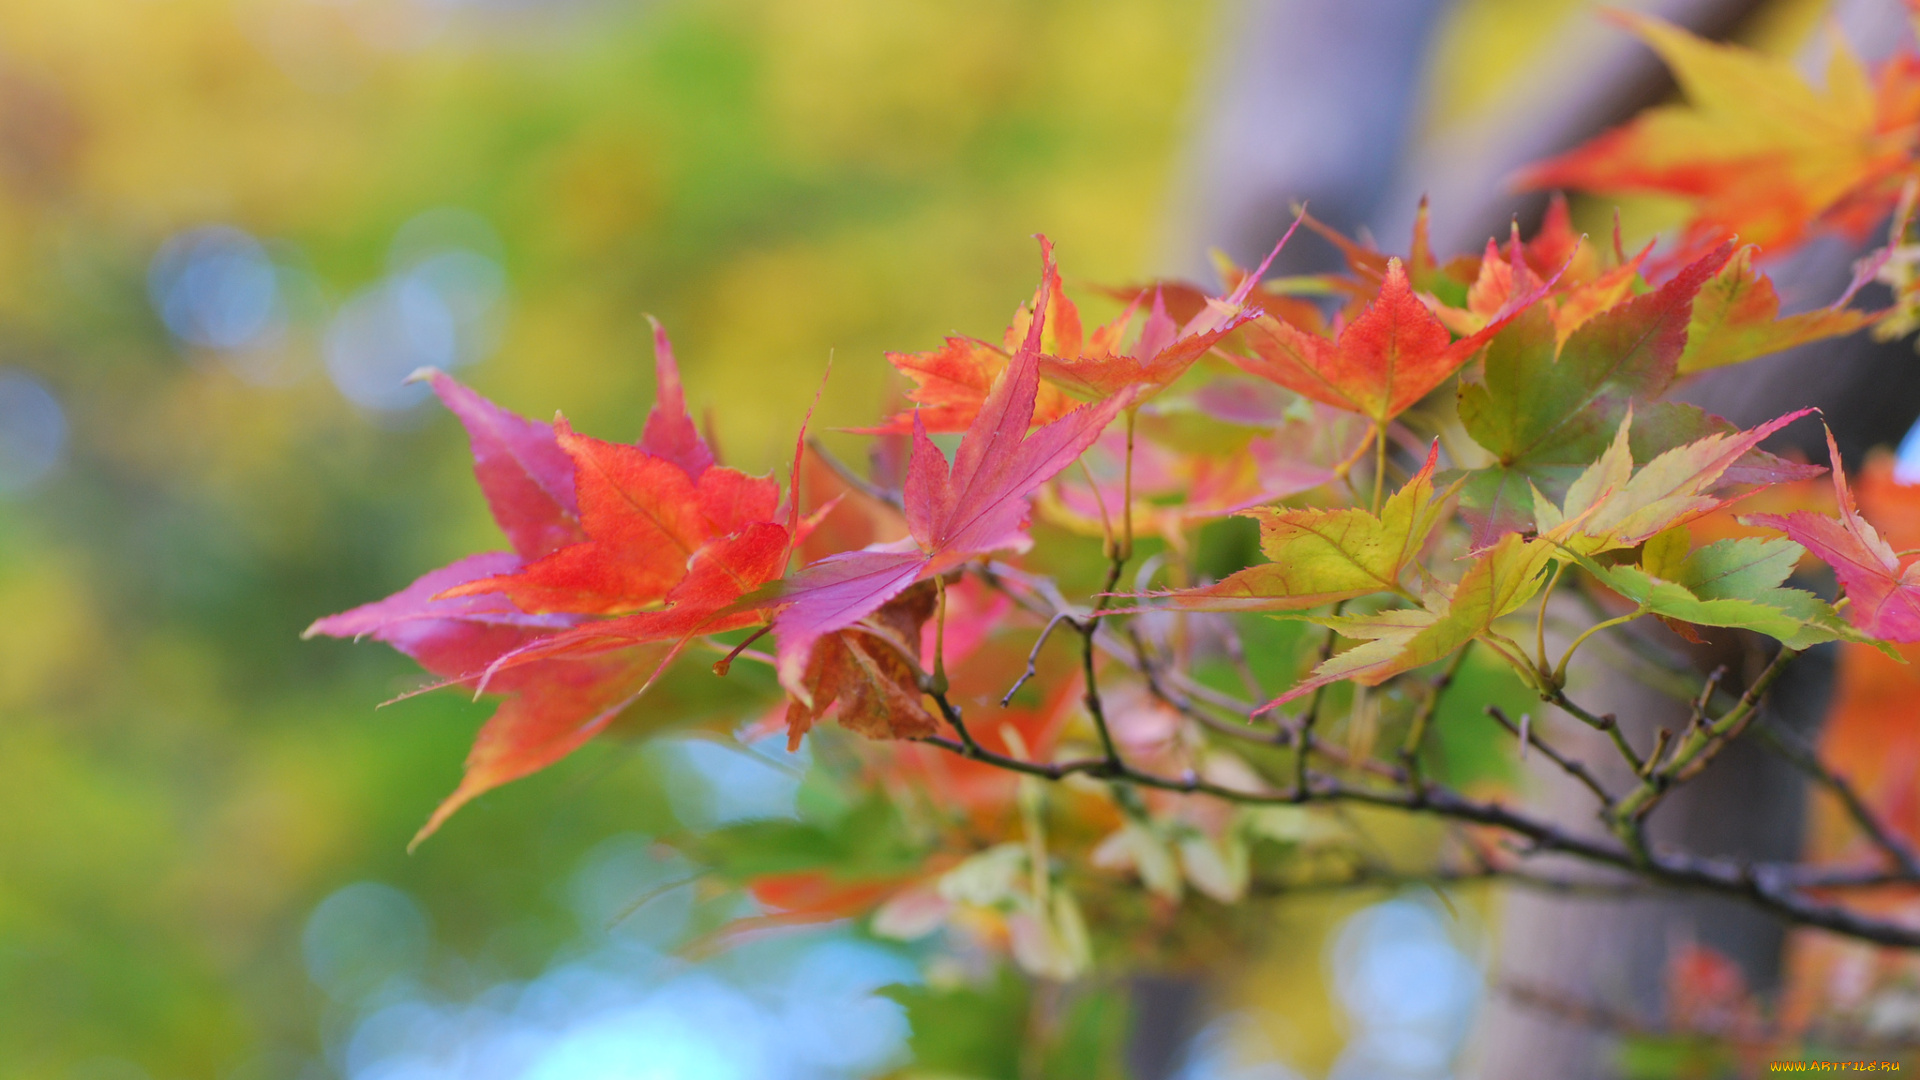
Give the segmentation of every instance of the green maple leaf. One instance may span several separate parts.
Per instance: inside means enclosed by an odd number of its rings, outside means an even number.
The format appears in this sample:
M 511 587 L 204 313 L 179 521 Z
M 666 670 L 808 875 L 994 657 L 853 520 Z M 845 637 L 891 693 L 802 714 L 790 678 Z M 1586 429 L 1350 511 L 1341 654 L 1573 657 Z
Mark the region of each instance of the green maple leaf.
M 1197 611 L 1279 611 L 1304 609 L 1372 593 L 1393 592 L 1412 597 L 1399 581 L 1406 567 L 1416 560 L 1443 513 L 1451 488 L 1436 495 L 1433 473 L 1437 457 L 1437 444 L 1423 468 L 1385 502 L 1377 516 L 1363 509 L 1300 509 L 1261 507 L 1245 512 L 1260 521 L 1262 552 L 1272 561 L 1243 569 L 1217 583 L 1160 595 L 1175 609 Z
M 1391 610 L 1357 617 L 1322 617 L 1309 620 L 1332 628 L 1342 636 L 1364 642 L 1317 666 L 1309 677 L 1263 708 L 1271 708 L 1329 683 L 1349 680 L 1368 687 L 1445 657 L 1492 630 L 1495 622 L 1518 609 L 1536 594 L 1557 549 L 1551 541 L 1510 534 L 1479 555 L 1457 585 L 1427 595 L 1424 608 Z
M 1639 405 L 1632 433 L 1635 455 L 1643 461 L 1668 448 L 1720 430 L 1725 424 L 1688 405 L 1652 401 L 1671 384 L 1685 346 L 1694 295 L 1732 256 L 1730 243 L 1692 264 L 1659 289 L 1612 308 L 1577 328 L 1558 350 L 1552 319 L 1541 309 L 1525 311 L 1488 345 L 1480 380 L 1460 384 L 1458 413 L 1469 435 L 1496 458 L 1494 464 L 1471 474 L 1462 489 L 1462 505 L 1480 519 L 1474 546 L 1484 546 L 1502 533 L 1521 528 L 1533 518 L 1533 489 L 1557 496 L 1605 450 L 1630 408 Z
M 1781 587 L 1806 549 L 1789 540 L 1746 538 L 1719 541 L 1688 552 L 1689 538 L 1685 527 L 1675 527 L 1646 542 L 1639 565 L 1604 566 L 1583 555 L 1570 556 L 1606 586 L 1637 605 L 1642 612 L 1693 625 L 1752 630 L 1776 638 L 1789 647 L 1800 648 L 1845 637 L 1859 639 L 1824 600 L 1805 590 Z

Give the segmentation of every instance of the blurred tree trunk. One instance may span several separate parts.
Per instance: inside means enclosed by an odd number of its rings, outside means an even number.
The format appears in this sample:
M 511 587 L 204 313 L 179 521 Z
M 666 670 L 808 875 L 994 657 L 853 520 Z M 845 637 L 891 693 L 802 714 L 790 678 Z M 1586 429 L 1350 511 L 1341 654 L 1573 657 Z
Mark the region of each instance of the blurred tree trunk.
M 1433 34 L 1450 4 L 1440 0 L 1244 0 L 1224 13 L 1215 81 L 1202 95 L 1196 138 L 1176 200 L 1166 262 L 1183 273 L 1206 273 L 1209 247 L 1251 265 L 1287 225 L 1295 201 L 1310 200 L 1316 216 L 1347 232 L 1367 227 L 1388 251 L 1403 248 L 1419 196 L 1432 194 L 1435 248 L 1466 251 L 1501 231 L 1516 208 L 1536 216 L 1540 202 L 1512 196 L 1502 182 L 1516 167 L 1574 145 L 1671 92 L 1672 85 L 1646 48 L 1590 17 L 1574 17 L 1517 82 L 1525 91 L 1443 131 L 1421 126 L 1422 68 Z M 1676 943 L 1696 940 L 1736 959 L 1758 989 L 1777 986 L 1783 929 L 1769 918 L 1735 902 L 1678 896 L 1623 903 L 1567 900 L 1515 893 L 1501 904 L 1490 990 L 1466 1075 L 1495 1080 L 1613 1076 L 1608 1033 L 1514 999 L 1499 987 L 1519 985 L 1619 1011 L 1658 1015 L 1668 954 Z M 1869 447 L 1898 440 L 1920 411 L 1920 368 L 1906 344 L 1881 347 L 1860 339 L 1829 347 L 1817 360 L 1802 350 L 1697 381 L 1684 396 L 1745 426 L 1805 405 L 1820 405 L 1852 463 Z M 1656 843 L 1716 854 L 1787 859 L 1800 849 L 1805 794 L 1797 774 L 1750 743 L 1738 744 L 1658 810 L 1649 827 Z M 1619 714 L 1645 747 L 1655 726 L 1675 727 L 1678 705 L 1627 679 L 1590 666 L 1579 674 L 1599 709 Z M 1832 681 L 1832 652 L 1816 650 L 1796 663 L 1771 697 L 1771 716 L 1811 737 L 1823 716 Z M 1837 295 L 1852 251 L 1814 246 L 1775 273 L 1788 300 Z M 1709 36 L 1722 36 L 1757 7 L 1751 0 L 1657 0 L 1636 5 Z M 1591 798 L 1531 762 L 1537 802 L 1571 828 L 1596 829 Z M 1863 51 L 1885 50 L 1899 36 L 1875 25 L 1898 5 L 1842 2 L 1835 13 Z M 1718 655 L 1696 651 L 1700 663 L 1732 662 L 1730 674 L 1752 676 L 1751 643 L 1728 642 Z M 1283 260 L 1285 273 L 1329 266 L 1333 252 L 1296 241 Z M 1813 461 L 1825 459 L 1817 428 L 1802 423 L 1792 435 Z M 1612 751 L 1601 742 L 1586 748 L 1589 761 L 1608 761 Z M 1576 741 L 1578 724 L 1547 721 Z

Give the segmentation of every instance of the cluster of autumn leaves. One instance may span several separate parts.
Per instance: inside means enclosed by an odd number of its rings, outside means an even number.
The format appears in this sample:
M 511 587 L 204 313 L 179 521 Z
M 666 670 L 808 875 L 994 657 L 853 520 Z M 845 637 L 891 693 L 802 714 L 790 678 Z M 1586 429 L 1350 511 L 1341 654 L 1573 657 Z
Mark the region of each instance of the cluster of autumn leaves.
M 1849 306 L 1854 290 L 1877 275 L 1896 284 L 1896 309 L 1912 302 L 1887 269 L 1908 266 L 1905 223 L 1833 306 L 1785 316 L 1750 239 L 1773 255 L 1822 230 L 1857 235 L 1891 211 L 1915 172 L 1920 57 L 1900 56 L 1871 76 L 1841 48 L 1820 91 L 1771 62 L 1637 17 L 1632 24 L 1673 65 L 1692 104 L 1662 107 L 1529 175 L 1534 184 L 1689 198 L 1697 213 L 1674 245 L 1634 253 L 1585 240 L 1557 198 L 1539 231 L 1442 262 L 1427 243 L 1424 212 L 1404 258 L 1356 244 L 1302 217 L 1346 254 L 1346 271 L 1300 283 L 1230 267 L 1219 295 L 1176 281 L 1113 292 L 1124 310 L 1104 326 L 1084 325 L 1044 239 L 1041 285 L 998 343 L 954 336 L 932 351 L 887 357 L 909 383 L 906 408 L 870 429 L 887 469 L 830 497 L 799 489 L 811 458 L 798 447 L 788 485 L 721 465 L 688 414 L 667 336 L 656 333 L 657 400 L 636 444 L 608 442 L 507 412 L 437 371 L 424 376 L 470 434 L 478 482 L 512 550 L 463 558 L 386 599 L 316 622 L 310 633 L 386 640 L 446 684 L 505 698 L 476 741 L 462 782 L 420 834 L 484 791 L 554 763 L 604 729 L 694 643 L 708 642 L 776 668 L 790 746 L 827 718 L 869 737 L 909 739 L 942 733 L 947 669 L 994 632 L 1037 633 L 993 601 L 1033 543 L 1033 520 L 1101 536 L 1116 575 L 1142 535 L 1185 553 L 1203 522 L 1237 512 L 1257 520 L 1264 559 L 1216 581 L 1086 599 L 1079 617 L 1209 619 L 1236 612 L 1273 612 L 1327 626 L 1343 644 L 1263 707 L 1271 710 L 1337 681 L 1374 687 L 1481 642 L 1545 694 L 1564 680 L 1502 628 L 1555 574 L 1588 573 L 1632 615 L 1766 633 L 1795 648 L 1829 640 L 1920 641 L 1920 573 L 1857 513 L 1835 453 L 1838 517 L 1805 512 L 1749 519 L 1785 537 L 1746 536 L 1695 545 L 1688 525 L 1766 486 L 1823 471 L 1759 449 L 1804 410 L 1746 430 L 1665 395 L 1688 375 L 1867 327 L 1889 314 Z M 1029 898 L 1031 967 L 1067 972 L 1081 931 L 1036 878 Z M 1045 723 L 980 733 L 983 746 L 1042 760 L 1077 706 L 1067 691 L 1050 695 Z M 1102 858 L 1165 885 L 1168 857 L 1131 814 L 1116 817 Z M 1226 899 L 1245 884 L 1244 858 L 1204 843 L 1216 821 L 1184 855 L 1187 880 Z M 1832 567 L 1846 596 L 1840 605 L 1785 583 L 1808 552 Z M 923 758 L 937 750 L 903 747 L 902 775 L 958 784 Z M 1020 861 L 1012 855 L 957 877 L 947 901 Z M 771 655 L 750 647 L 769 631 Z

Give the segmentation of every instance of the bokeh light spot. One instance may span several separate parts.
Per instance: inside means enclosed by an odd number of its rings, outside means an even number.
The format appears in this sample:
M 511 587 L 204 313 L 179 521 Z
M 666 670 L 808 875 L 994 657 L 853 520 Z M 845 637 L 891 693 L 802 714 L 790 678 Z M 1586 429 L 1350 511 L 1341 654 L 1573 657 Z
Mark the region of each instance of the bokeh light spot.
M 810 762 L 806 745 L 793 755 L 785 752 L 785 735 L 776 735 L 742 747 L 700 738 L 683 738 L 666 744 L 679 766 L 668 771 L 668 796 L 676 816 L 691 827 L 706 829 L 738 821 L 793 816 L 800 780 Z
M 319 903 L 309 918 L 302 937 L 303 954 L 311 979 L 331 996 L 342 1000 L 364 995 L 397 976 L 415 972 L 425 960 L 431 931 L 425 914 L 407 893 L 379 882 L 359 882 L 340 889 Z
M 496 345 L 500 310 L 506 293 L 506 276 L 499 259 L 500 241 L 483 219 L 467 212 L 443 208 L 420 214 L 399 229 L 390 252 L 388 277 L 354 295 L 336 314 L 325 336 L 324 351 L 328 373 L 341 392 L 356 405 L 376 413 L 397 413 L 416 407 L 430 395 L 426 385 L 406 383 L 408 376 L 422 367 L 451 369 L 483 359 Z
M 1361 910 L 1343 925 L 1332 945 L 1332 960 L 1337 992 L 1355 1032 L 1330 1074 L 1331 1080 L 1399 1078 L 1433 1080 L 1450 1077 L 1453 1061 L 1459 1050 L 1482 992 L 1482 974 L 1454 942 L 1441 916 L 1429 905 L 1407 899 L 1396 899 Z
M 22 494 L 45 480 L 59 464 L 64 454 L 67 440 L 67 420 L 59 401 L 40 380 L 23 372 L 0 369 L 0 495 Z
M 570 883 L 569 898 L 583 930 L 589 934 L 611 933 L 625 940 L 643 942 L 663 949 L 684 930 L 693 909 L 694 893 L 689 886 L 696 878 L 695 868 L 683 857 L 659 848 L 644 836 L 628 833 L 601 841 L 585 856 Z
M 1917 421 L 1904 437 L 1899 446 L 1893 472 L 1893 477 L 1896 483 L 1904 485 L 1920 484 L 1920 421 Z
M 275 329 L 281 319 L 276 270 L 264 246 L 247 232 L 228 225 L 212 225 L 181 232 L 163 244 L 150 264 L 148 280 L 151 301 L 170 332 L 187 344 L 216 349 L 241 349 L 255 344 Z

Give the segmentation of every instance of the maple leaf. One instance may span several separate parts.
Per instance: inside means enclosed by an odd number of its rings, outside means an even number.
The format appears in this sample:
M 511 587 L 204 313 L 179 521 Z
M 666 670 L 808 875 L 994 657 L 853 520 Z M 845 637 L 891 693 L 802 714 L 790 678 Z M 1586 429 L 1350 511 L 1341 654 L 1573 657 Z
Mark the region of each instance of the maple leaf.
M 1183 324 L 1169 314 L 1162 290 L 1153 289 L 1150 311 L 1130 352 L 1116 352 L 1118 344 L 1142 300 L 1138 296 L 1114 322 L 1098 330 L 1082 345 L 1061 334 L 1058 351 L 1040 356 L 1042 376 L 1080 395 L 1097 400 L 1132 389 L 1143 391 L 1134 398 L 1136 405 L 1175 380 L 1231 332 L 1261 313 L 1246 304 L 1249 296 L 1302 221 L 1298 217 L 1263 261 L 1224 298 L 1208 298 L 1202 308 Z M 1049 282 L 1058 289 L 1050 245 L 1041 238 Z
M 1701 288 L 1693 303 L 1685 348 L 1677 362 L 1677 370 L 1683 374 L 1737 363 L 1815 341 L 1848 334 L 1876 322 L 1885 314 L 1846 307 L 1848 302 L 1879 268 L 1877 263 L 1865 262 L 1844 294 L 1829 306 L 1780 318 L 1780 300 L 1770 278 L 1753 270 L 1751 263 L 1755 249 L 1750 245 L 1740 248 L 1718 274 Z
M 481 792 L 549 765 L 591 738 L 633 700 L 651 668 L 632 651 L 580 661 L 562 660 L 529 666 L 490 687 L 507 697 L 478 734 L 459 787 L 443 801 L 413 840 L 416 845 L 437 829 L 454 811 Z M 302 636 L 369 637 L 388 643 L 432 673 L 452 682 L 475 683 L 476 675 L 501 656 L 577 624 L 577 617 L 552 614 L 532 615 L 521 612 L 498 593 L 442 598 L 438 595 L 455 585 L 510 571 L 521 564 L 519 557 L 508 552 L 475 555 L 426 574 L 393 596 L 315 622 Z
M 1121 287 L 1107 287 L 1100 290 L 1123 304 L 1131 304 L 1143 297 L 1159 295 L 1167 312 L 1176 323 L 1187 324 L 1220 300 L 1214 291 L 1185 280 L 1167 279 Z M 1255 278 L 1243 301 L 1244 305 L 1316 332 L 1324 332 L 1326 321 L 1317 303 L 1287 290 L 1290 283 L 1259 280 Z M 1214 259 L 1220 278 L 1230 293 L 1238 290 L 1255 274 L 1254 270 L 1240 267 L 1223 254 L 1215 251 Z
M 1687 404 L 1654 400 L 1671 385 L 1683 352 L 1695 294 L 1733 255 L 1730 243 L 1687 266 L 1653 292 L 1640 295 L 1585 322 L 1558 347 L 1554 326 L 1544 309 L 1525 312 L 1490 342 L 1477 381 L 1463 381 L 1459 391 L 1459 415 L 1466 432 L 1495 458 L 1491 465 L 1473 471 L 1461 491 L 1461 503 L 1473 522 L 1472 546 L 1485 547 L 1501 534 L 1528 526 L 1534 519 L 1534 491 L 1557 497 L 1607 449 L 1629 409 L 1633 410 L 1631 449 L 1635 459 L 1650 460 L 1668 449 L 1711 435 L 1732 433 L 1732 424 Z M 1750 483 L 1784 481 L 1811 475 L 1804 469 L 1754 449 L 1727 470 L 1729 479 Z
M 790 553 L 790 532 L 782 523 L 754 522 L 737 531 L 703 545 L 688 562 L 688 574 L 666 594 L 662 608 L 586 622 L 546 635 L 498 655 L 478 672 L 477 691 L 489 690 L 500 672 L 560 655 L 578 657 L 639 644 L 674 642 L 674 648 L 656 665 L 656 677 L 691 638 L 726 632 L 763 622 L 762 616 L 751 610 L 735 610 L 737 600 L 784 574 Z
M 1666 530 L 1705 515 L 1734 500 L 1719 493 L 1729 471 L 1775 431 L 1813 411 L 1804 408 L 1743 432 L 1711 434 L 1663 452 L 1636 471 L 1630 444 L 1633 415 L 1629 407 L 1606 451 L 1570 484 L 1563 504 L 1556 506 L 1536 490 L 1533 499 L 1539 532 L 1564 534 L 1567 550 L 1588 554 L 1637 545 Z M 1785 466 L 1799 475 L 1810 467 Z
M 1689 103 L 1658 107 L 1568 153 L 1522 171 L 1518 183 L 1529 188 L 1572 188 L 1608 194 L 1651 193 L 1687 199 L 1694 210 L 1688 233 L 1695 241 L 1735 233 L 1770 250 L 1798 241 L 1814 225 L 1833 224 L 1854 233 L 1880 219 L 1891 204 L 1915 141 L 1916 99 L 1910 87 L 1917 73 L 1909 64 L 1884 67 L 1877 93 L 1852 51 L 1836 39 L 1822 89 L 1813 88 L 1788 59 L 1704 40 L 1656 18 L 1616 11 L 1611 16 L 1646 41 L 1670 67 Z
M 460 785 L 436 810 L 414 842 L 430 834 L 462 805 L 489 789 L 550 765 L 588 740 L 639 696 L 691 638 L 762 622 L 761 614 L 731 610 L 736 600 L 784 572 L 799 521 L 775 522 L 779 492 L 776 483 L 719 467 L 687 415 L 670 344 L 656 325 L 656 367 L 660 391 L 638 447 L 609 444 L 513 415 L 435 371 L 426 375 L 470 433 L 479 481 L 495 517 L 518 551 L 474 556 L 424 576 L 392 597 L 317 621 L 307 633 L 374 638 L 391 643 L 448 684 L 506 697 L 477 736 Z M 664 600 L 664 607 L 611 619 L 587 618 Z
M 508 696 L 480 729 L 465 761 L 461 782 L 437 807 L 409 844 L 413 848 L 430 836 L 460 808 L 485 792 L 553 765 L 599 734 L 639 697 L 654 669 L 645 650 L 625 650 L 582 659 L 557 659 L 519 669 L 516 678 L 495 681 L 492 690 Z
M 1257 508 L 1243 513 L 1260 521 L 1262 551 L 1271 561 L 1243 569 L 1217 583 L 1159 595 L 1178 611 L 1264 611 L 1298 610 L 1378 592 L 1407 593 L 1400 580 L 1405 568 L 1417 559 L 1443 511 L 1451 490 L 1436 496 L 1433 475 L 1439 449 L 1436 442 L 1422 468 L 1384 503 L 1378 516 L 1360 508 L 1326 509 Z
M 689 478 L 697 480 L 715 463 L 715 455 L 699 434 L 687 409 L 677 364 L 669 339 L 662 325 L 651 316 L 647 316 L 653 332 L 656 360 L 656 399 L 648 414 L 639 445 L 642 450 L 680 466 Z
M 573 616 L 551 614 L 533 615 L 522 612 L 497 593 L 439 599 L 440 592 L 462 583 L 515 570 L 523 561 L 512 553 L 494 552 L 472 555 L 426 574 L 391 596 L 313 622 L 302 637 L 326 636 L 353 639 L 369 637 L 389 644 L 438 676 L 457 678 L 481 670 L 496 657 L 540 635 L 577 624 Z
M 1367 687 L 1446 657 L 1492 629 L 1494 622 L 1518 609 L 1540 589 L 1543 574 L 1557 550 L 1548 540 L 1509 534 L 1478 556 L 1457 585 L 1440 587 L 1425 597 L 1421 608 L 1387 610 L 1372 615 L 1315 617 L 1309 620 L 1329 627 L 1342 636 L 1364 642 L 1330 658 L 1289 691 L 1260 707 L 1262 713 L 1333 682 L 1350 681 Z
M 923 703 L 918 678 L 922 628 L 935 611 L 936 594 L 931 582 L 922 582 L 893 599 L 857 625 L 827 635 L 814 645 L 802 678 L 812 700 L 792 699 L 787 705 L 788 749 L 797 749 L 804 734 L 832 709 L 841 725 L 871 738 L 901 738 L 932 734 L 938 724 Z
M 1087 342 L 1077 308 L 1065 293 L 1052 253 L 1051 243 L 1042 235 L 1043 276 L 1031 304 L 1019 307 L 1006 331 L 1003 347 L 960 336 L 948 336 L 940 349 L 919 353 L 887 353 L 887 361 L 916 384 L 907 396 L 918 407 L 901 411 L 879 426 L 854 430 L 868 434 L 911 434 L 917 422 L 930 432 L 965 432 L 1035 324 L 1035 312 L 1039 312 L 1041 354 L 1079 356 Z M 1054 385 L 1043 383 L 1038 386 L 1031 423 L 1040 427 L 1064 416 L 1076 406 L 1072 398 Z M 1097 330 L 1091 339 L 1095 348 L 1110 348 L 1124 329 L 1122 325 Z
M 971 338 L 948 336 L 940 349 L 918 353 L 887 353 L 887 361 L 916 384 L 907 397 L 919 407 L 901 411 L 879 426 L 853 429 L 864 434 L 909 434 L 917 417 L 929 432 L 951 433 L 967 430 L 996 379 L 1008 368 L 1008 353 L 999 347 Z M 1043 425 L 1064 415 L 1075 406 L 1072 398 L 1053 385 L 1039 387 L 1033 422 Z
M 1676 526 L 1647 541 L 1639 565 L 1603 565 L 1583 555 L 1572 556 L 1580 565 L 1610 589 L 1637 605 L 1640 612 L 1681 624 L 1745 629 L 1767 634 L 1798 650 L 1849 635 L 1832 607 L 1808 591 L 1780 587 L 1806 550 L 1789 540 L 1750 538 L 1718 541 L 1689 552 L 1690 538 L 1684 526 Z
M 859 622 L 916 581 L 931 578 L 980 553 L 1005 548 L 1023 549 L 1029 542 L 1024 533 L 1030 495 L 1081 454 L 1132 399 L 1128 392 L 1075 410 L 1045 426 L 1029 431 L 1040 383 L 1037 365 L 1045 315 L 1037 315 L 1007 371 L 995 383 L 959 444 L 951 464 L 929 438 L 923 423 L 915 423 L 902 500 L 910 540 L 836 555 L 810 565 L 753 601 L 768 606 L 781 606 L 773 622 L 782 684 L 802 703 L 813 700 L 804 678 L 810 652 L 821 637 Z
M 1128 481 L 1125 433 L 1109 431 L 1085 454 L 1086 475 L 1070 470 L 1047 488 L 1038 506 L 1048 520 L 1087 535 L 1106 536 L 1132 490 L 1131 518 L 1135 532 L 1158 533 L 1178 549 L 1185 550 L 1195 524 L 1308 491 L 1336 480 L 1339 466 L 1371 442 L 1371 431 L 1360 417 L 1317 403 L 1303 401 L 1263 381 L 1234 377 L 1212 381 L 1190 398 L 1170 402 L 1165 396 L 1143 408 Z
M 907 397 L 920 408 L 901 411 L 880 426 L 856 430 L 871 434 L 909 434 L 917 422 L 930 432 L 964 432 L 1034 324 L 1043 327 L 1038 349 L 1043 377 L 1030 423 L 1038 427 L 1064 416 L 1075 404 L 1061 387 L 1097 400 L 1138 386 L 1154 391 L 1169 384 L 1256 311 L 1247 304 L 1269 264 L 1293 232 L 1292 227 L 1255 271 L 1243 275 L 1227 297 L 1210 297 L 1189 285 L 1155 286 L 1128 294 L 1126 309 L 1112 322 L 1086 331 L 1077 307 L 1065 293 L 1049 239 L 1040 235 L 1044 276 L 1031 305 L 1022 305 L 1009 325 L 1003 348 L 962 336 L 949 336 L 941 349 L 915 354 L 890 353 L 887 360 L 916 384 Z M 1150 296 L 1150 309 L 1132 348 L 1123 352 L 1121 345 L 1141 306 Z
M 502 592 L 524 611 L 612 614 L 639 609 L 660 601 L 687 576 L 690 559 L 707 543 L 756 522 L 773 520 L 779 500 L 778 483 L 771 477 L 754 477 L 717 464 L 686 412 L 676 365 L 665 334 L 656 327 L 658 397 L 638 446 L 607 442 L 574 433 L 562 417 L 553 430 L 558 447 L 571 459 L 583 540 L 550 553 L 515 572 L 464 584 L 448 595 Z
M 1457 258 L 1443 265 L 1434 255 L 1430 239 L 1430 209 L 1428 199 L 1423 196 L 1418 204 L 1404 267 L 1415 289 L 1426 292 L 1450 294 L 1459 291 L 1474 275 L 1474 261 L 1471 256 Z M 1340 251 L 1347 265 L 1348 275 L 1344 278 L 1334 278 L 1329 282 L 1337 291 L 1359 300 L 1371 299 L 1386 276 L 1392 257 L 1368 244 L 1353 239 L 1314 217 L 1302 207 L 1300 221 Z
M 1827 437 L 1839 517 L 1829 517 L 1805 511 L 1784 515 L 1751 515 L 1746 522 L 1780 530 L 1832 567 L 1847 596 L 1846 619 L 1863 632 L 1883 641 L 1902 642 L 1920 641 L 1920 565 L 1909 556 L 1906 563 L 1859 513 L 1844 473 L 1838 449 L 1829 430 Z
M 556 442 L 553 425 L 524 418 L 499 407 L 437 369 L 425 369 L 415 376 L 427 379 L 433 391 L 468 431 L 476 478 L 495 519 L 515 549 L 524 559 L 535 559 L 586 538 L 580 525 L 572 462 Z
M 1332 340 L 1306 332 L 1271 317 L 1254 318 L 1244 331 L 1255 356 L 1230 355 L 1230 359 L 1248 373 L 1265 378 L 1302 396 L 1359 414 L 1382 425 L 1424 397 L 1453 374 L 1511 320 L 1545 293 L 1541 289 L 1514 299 L 1482 330 L 1458 341 L 1415 294 L 1400 260 L 1390 257 L 1378 296 Z
M 1480 332 L 1527 294 L 1544 293 L 1540 301 L 1552 320 L 1557 345 L 1563 345 L 1572 332 L 1597 315 L 1629 299 L 1641 282 L 1640 267 L 1652 250 L 1651 244 L 1635 257 L 1609 269 L 1600 270 L 1588 247 L 1574 237 L 1571 249 L 1566 248 L 1562 232 L 1571 227 L 1559 223 L 1527 244 L 1521 244 L 1516 223 L 1504 254 L 1493 239 L 1489 239 L 1473 284 L 1466 291 L 1464 306 L 1436 306 L 1435 316 L 1454 333 L 1469 335 Z M 1546 270 L 1536 269 L 1536 247 L 1562 259 L 1557 265 Z M 1549 219 L 1566 215 L 1565 202 L 1555 202 L 1558 212 Z M 1557 272 L 1556 285 L 1548 286 L 1547 275 Z

